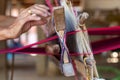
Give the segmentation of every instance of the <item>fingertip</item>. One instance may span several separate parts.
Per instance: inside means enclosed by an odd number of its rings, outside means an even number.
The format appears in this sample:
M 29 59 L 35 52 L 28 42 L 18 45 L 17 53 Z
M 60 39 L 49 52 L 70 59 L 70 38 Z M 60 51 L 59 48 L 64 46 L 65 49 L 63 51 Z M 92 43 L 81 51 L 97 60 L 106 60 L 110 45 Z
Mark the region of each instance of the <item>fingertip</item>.
M 34 21 L 35 19 L 35 21 L 38 20 L 36 21 L 41 20 L 41 17 L 37 16 L 36 16 L 30 16 L 30 20 Z
M 39 5 L 37 6 L 42 7 L 46 9 L 49 10 L 49 7 L 48 6 L 39 4 Z
M 41 18 L 40 17 L 36 17 L 36 20 L 41 20 Z
M 49 11 L 48 13 L 49 17 L 51 14 Z

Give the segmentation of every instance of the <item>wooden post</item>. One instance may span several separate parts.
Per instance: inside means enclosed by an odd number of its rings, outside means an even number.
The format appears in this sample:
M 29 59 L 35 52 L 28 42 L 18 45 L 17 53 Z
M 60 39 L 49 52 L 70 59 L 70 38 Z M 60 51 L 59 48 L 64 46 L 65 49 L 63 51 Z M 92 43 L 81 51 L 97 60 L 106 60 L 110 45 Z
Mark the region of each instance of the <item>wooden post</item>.
M 7 63 L 6 56 L 5 54 L 0 54 L 0 80 L 8 80 L 7 68 L 7 64 L 5 63 Z M 0 0 L 0 15 L 5 15 L 6 6 L 7 0 Z M 0 41 L 0 49 L 2 49 L 6 47 L 6 41 Z M 1 26 L 0 25 L 0 27 L 1 27 Z
M 47 58 L 48 57 L 39 55 L 37 56 L 36 65 L 36 70 L 38 75 L 41 76 L 45 76 L 46 74 L 46 64 Z M 45 39 L 45 36 L 43 32 L 40 28 L 37 29 L 38 35 L 38 39 L 40 40 Z M 37 5 L 39 3 L 40 4 L 44 4 L 44 1 L 46 0 L 36 0 Z
M 0 57 L 0 79 L 3 80 L 7 80 L 8 78 L 7 68 L 7 64 L 5 63 L 7 63 L 6 56 L 5 54 L 1 54 Z M 5 48 L 5 41 L 0 41 L 0 48 L 1 50 L 4 46 Z

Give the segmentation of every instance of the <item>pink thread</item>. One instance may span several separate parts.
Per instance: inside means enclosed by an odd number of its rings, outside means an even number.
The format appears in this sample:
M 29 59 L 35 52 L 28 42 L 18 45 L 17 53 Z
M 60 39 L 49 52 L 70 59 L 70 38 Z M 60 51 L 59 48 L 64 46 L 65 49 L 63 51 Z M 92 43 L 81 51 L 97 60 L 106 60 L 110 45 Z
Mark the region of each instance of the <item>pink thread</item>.
M 53 11 L 53 7 L 50 1 L 51 0 L 45 0 L 47 5 L 50 9 L 51 14 Z
M 33 46 L 44 43 L 50 41 L 54 40 L 58 38 L 58 36 L 55 36 L 48 38 L 40 41 L 26 46 L 19 48 L 10 49 L 6 49 L 0 50 L 0 53 L 9 52 L 13 53 L 18 51 L 21 50 L 32 47 Z M 68 36 L 76 33 L 80 31 L 81 30 L 77 31 L 72 31 L 67 33 L 66 35 Z
M 92 45 L 93 45 L 93 48 L 94 54 L 97 54 L 103 51 L 110 50 L 118 48 L 120 48 L 120 44 L 119 46 L 120 42 L 120 37 L 116 37 L 118 38 L 114 38 L 101 41 L 94 42 Z M 53 36 L 53 37 L 48 38 L 40 41 L 33 44 L 28 45 L 20 48 L 8 49 L 4 49 L 0 50 L 0 53 L 13 52 L 13 53 L 24 49 L 29 48 L 35 45 L 44 43 L 50 41 L 51 41 L 58 38 L 57 36 Z M 66 35 L 67 35 L 67 36 L 75 34 L 76 33 L 81 31 L 79 30 L 75 31 L 68 32 Z M 115 28 L 119 30 L 120 28 L 120 27 Z M 98 46 L 99 44 L 101 47 Z M 114 29 L 113 27 L 112 29 Z M 84 31 L 86 31 L 85 29 Z M 106 44 L 107 42 L 107 46 Z M 101 46 L 102 44 L 103 46 Z M 98 47 L 96 47 L 97 45 Z M 30 53 L 29 51 L 28 53 Z M 74 55 L 73 53 L 72 55 Z
M 56 6 L 59 6 L 58 1 L 56 0 L 54 0 Z

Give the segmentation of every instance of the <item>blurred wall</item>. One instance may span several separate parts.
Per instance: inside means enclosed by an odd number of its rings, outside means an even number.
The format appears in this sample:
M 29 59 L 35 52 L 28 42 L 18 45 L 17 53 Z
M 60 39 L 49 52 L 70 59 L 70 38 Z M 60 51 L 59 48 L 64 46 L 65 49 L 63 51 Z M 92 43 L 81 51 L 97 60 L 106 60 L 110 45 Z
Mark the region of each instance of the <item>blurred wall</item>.
M 85 5 L 86 9 L 99 9 L 108 10 L 116 8 L 119 8 L 120 10 L 120 0 L 85 0 Z
M 4 54 L 0 54 L 0 80 L 7 80 L 8 77 L 7 72 L 6 58 L 6 55 Z M 6 0 L 0 0 L 0 15 L 5 15 L 5 14 L 6 2 L 7 4 Z M 6 42 L 4 41 L 0 41 L 0 49 L 2 49 L 6 47 L 5 44 L 6 46 Z
M 0 0 L 0 14 L 5 14 L 6 2 L 6 0 Z

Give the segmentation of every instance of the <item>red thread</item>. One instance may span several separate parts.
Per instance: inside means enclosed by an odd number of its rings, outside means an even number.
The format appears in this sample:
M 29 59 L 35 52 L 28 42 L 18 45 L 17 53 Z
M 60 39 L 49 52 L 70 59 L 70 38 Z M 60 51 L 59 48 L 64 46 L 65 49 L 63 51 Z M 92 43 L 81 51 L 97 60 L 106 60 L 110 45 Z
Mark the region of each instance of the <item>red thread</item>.
M 41 44 L 46 42 L 54 40 L 58 38 L 58 36 L 55 36 L 48 38 L 40 41 L 26 46 L 19 48 L 15 49 L 9 52 L 15 52 L 19 50 L 20 50 L 31 47 L 35 45 Z M 77 33 L 75 32 L 80 32 L 80 30 L 78 31 L 72 31 L 67 33 L 67 36 L 70 35 Z
M 54 0 L 56 6 L 59 6 L 58 1 L 56 0 Z
M 46 42 L 54 40 L 58 38 L 58 36 L 55 36 L 48 38 L 40 41 L 26 46 L 19 48 L 10 49 L 6 49 L 0 50 L 0 53 L 4 53 L 9 52 L 13 53 L 24 49 L 29 48 L 35 45 L 41 44 Z M 72 35 L 76 33 L 82 31 L 80 30 L 76 30 L 78 31 L 73 31 L 69 32 L 66 34 L 67 36 Z
M 45 0 L 47 5 L 50 9 L 51 14 L 53 11 L 53 7 L 50 1 L 51 0 Z

